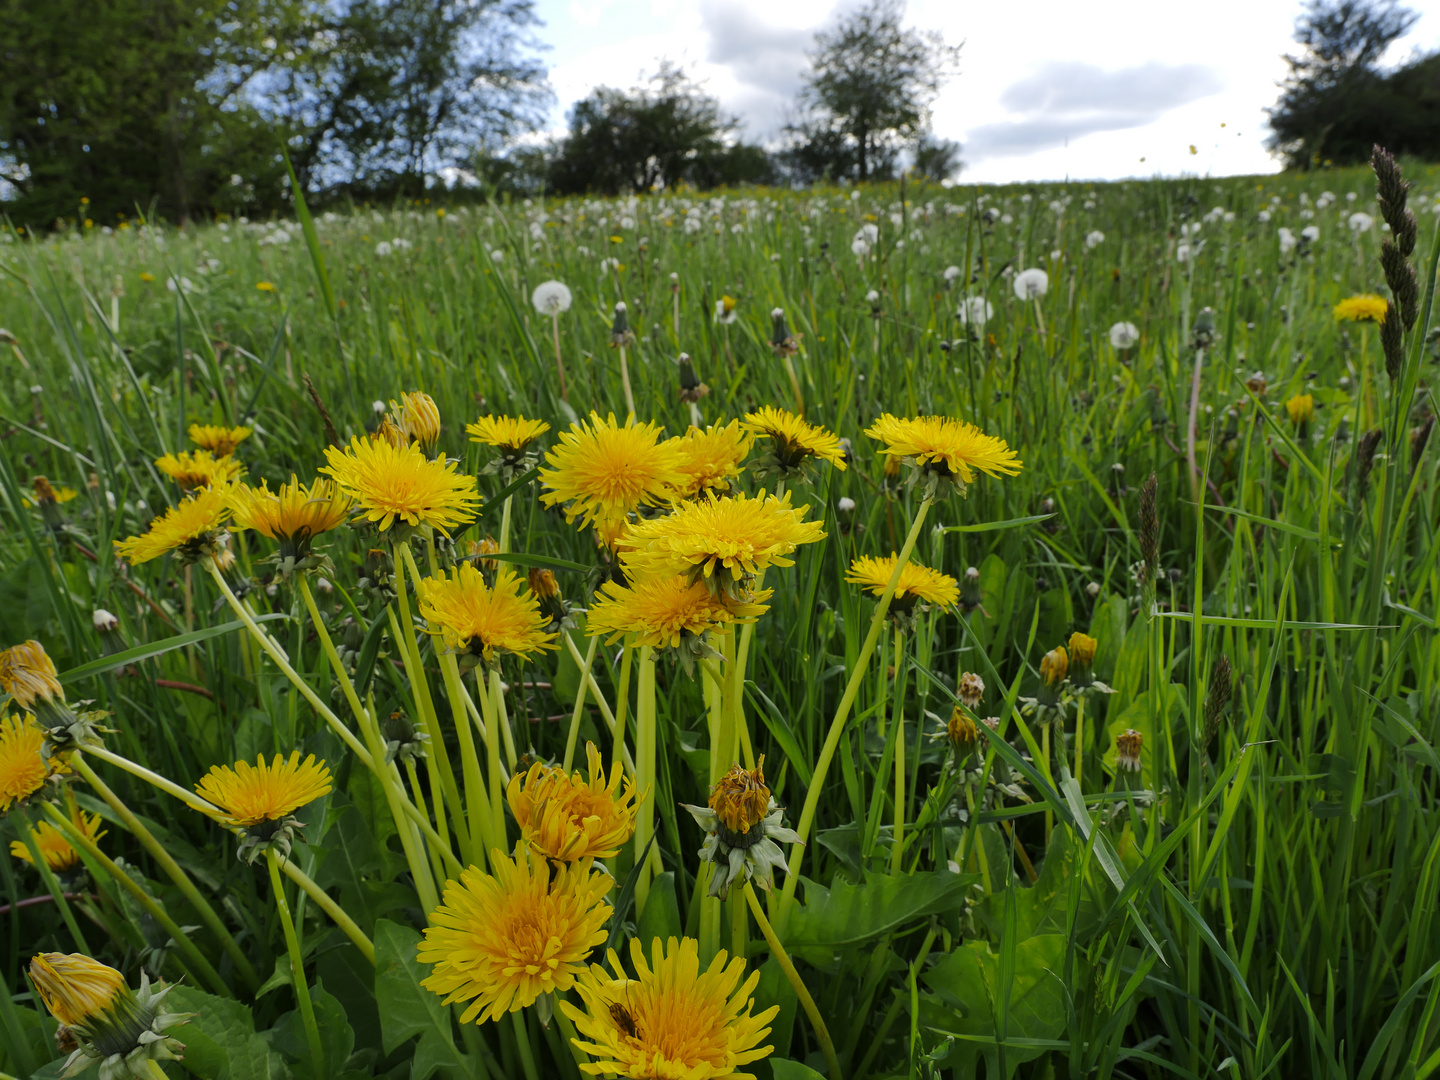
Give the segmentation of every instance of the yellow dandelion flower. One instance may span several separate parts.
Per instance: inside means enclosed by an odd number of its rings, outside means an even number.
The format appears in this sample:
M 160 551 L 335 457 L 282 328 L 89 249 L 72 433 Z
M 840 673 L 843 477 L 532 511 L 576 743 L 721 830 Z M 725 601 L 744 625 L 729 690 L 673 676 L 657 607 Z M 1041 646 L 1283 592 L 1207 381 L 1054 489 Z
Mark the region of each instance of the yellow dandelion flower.
M 959 587 L 957 579 L 911 560 L 903 567 L 894 595 L 894 602 L 917 601 L 948 608 L 959 601 Z M 887 557 L 862 556 L 854 559 L 845 580 L 850 583 L 857 584 L 875 596 L 882 595 L 894 571 L 899 556 L 894 553 Z
M 1067 658 L 1070 665 L 1082 667 L 1089 667 L 1093 662 L 1098 646 L 1098 640 L 1077 630 L 1070 636 L 1067 646 Z
M 497 652 L 509 652 L 525 660 L 529 653 L 556 648 L 554 642 L 559 634 L 546 632 L 550 620 L 541 614 L 537 598 L 526 588 L 522 593 L 522 579 L 507 565 L 496 571 L 494 587 L 488 585 L 480 571 L 468 563 L 454 569 L 449 577 L 439 575 L 419 580 L 419 609 L 433 633 L 440 635 L 448 649 L 493 662 Z
M 40 854 L 52 872 L 61 873 L 71 870 L 80 864 L 80 855 L 61 831 L 48 821 L 41 821 L 36 829 L 31 830 L 31 836 Z M 102 818 L 97 814 L 87 814 L 77 809 L 72 814 L 71 820 L 80 832 L 91 840 L 97 840 L 106 835 L 106 831 L 100 828 Z M 33 865 L 34 861 L 28 847 L 23 841 L 18 840 L 11 843 L 10 850 L 12 856 Z
M 763 775 L 763 754 L 754 769 L 749 771 L 737 762 L 712 788 L 708 804 L 726 830 L 738 838 L 745 838 L 759 825 L 763 823 L 770 810 L 771 794 Z
M 1297 394 L 1285 401 L 1285 408 L 1292 424 L 1298 425 L 1312 421 L 1315 414 L 1314 396 L 1310 394 Z
M 45 734 L 33 718 L 10 715 L 0 718 L 0 813 L 7 811 L 13 803 L 25 800 L 43 786 L 51 771 L 42 753 Z
M 622 561 L 633 578 L 687 574 L 709 578 L 724 570 L 735 580 L 769 566 L 789 566 L 794 562 L 786 557 L 800 545 L 825 538 L 822 521 L 802 521 L 809 507 L 792 508 L 788 491 L 782 499 L 771 495 L 752 498 L 744 493 L 725 497 L 708 496 L 683 505 L 667 516 L 630 525 L 622 535 L 622 543 L 634 550 L 622 552 Z
M 391 401 L 391 410 L 394 422 L 410 440 L 428 446 L 438 439 L 441 429 L 441 417 L 436 403 L 429 395 L 419 391 L 402 393 L 399 403 Z
M 173 551 L 185 562 L 194 562 L 212 550 L 217 542 L 217 536 L 229 515 L 228 491 L 220 487 L 200 489 L 193 497 L 184 500 L 151 523 L 147 532 L 116 544 L 116 553 L 135 566 Z
M 345 521 L 353 505 L 332 480 L 317 480 L 307 487 L 299 484 L 293 473 L 290 483 L 271 493 L 264 481 L 258 489 L 241 483 L 228 493 L 234 526 L 240 529 L 252 529 L 279 543 L 281 559 L 304 560 L 309 554 L 310 544 L 314 537 L 338 527 Z
M 1374 294 L 1358 294 L 1340 301 L 1333 307 L 1333 317 L 1339 321 L 1353 321 L 1357 322 L 1370 321 L 1378 323 L 1383 322 L 1388 309 L 1387 299 Z
M 30 964 L 30 975 L 46 1007 L 58 1022 L 69 1027 L 87 1028 L 110 1010 L 117 997 L 129 990 L 121 973 L 82 954 L 43 953 L 34 957 Z
M 1023 464 L 1003 439 L 988 435 L 972 423 L 931 415 L 906 420 L 884 413 L 864 434 L 886 444 L 883 454 L 911 460 L 917 465 L 947 478 L 958 477 L 965 485 L 974 482 L 976 470 L 995 477 L 1019 474 Z
M 540 497 L 546 506 L 564 503 L 567 522 L 580 518 L 583 525 L 615 525 L 641 505 L 655 505 L 672 499 L 676 488 L 683 482 L 678 453 L 669 442 L 661 442 L 662 428 L 652 423 L 635 424 L 633 418 L 618 426 L 613 413 L 604 419 L 592 411 L 588 424 L 575 423 L 546 454 L 548 469 L 542 468 L 539 476 L 549 489 Z
M 245 471 L 241 463 L 228 455 L 218 456 L 204 449 L 167 454 L 154 460 L 155 466 L 176 482 L 183 491 L 229 483 L 238 479 Z
M 188 429 L 189 439 L 199 447 L 217 457 L 224 457 L 232 454 L 241 442 L 250 437 L 252 428 L 244 426 L 227 427 L 216 425 L 203 425 L 192 423 Z
M 731 481 L 743 472 L 742 463 L 750 450 L 753 437 L 736 419 L 725 425 L 711 425 L 703 430 L 693 426 L 684 435 L 668 440 L 678 455 L 678 469 L 682 479 L 676 484 L 675 499 L 688 500 L 708 491 L 722 493 L 730 489 Z
M 633 644 L 665 648 L 680 648 L 683 640 L 699 637 L 709 631 L 725 632 L 731 625 L 752 622 L 768 609 L 764 602 L 772 595 L 771 589 L 752 595 L 744 602 L 714 593 L 705 583 L 682 574 L 669 576 L 644 576 L 627 586 L 611 581 L 604 583 L 587 616 L 586 631 L 587 635 L 610 634 L 609 644 L 628 634 L 636 635 Z
M 839 437 L 823 428 L 809 423 L 795 414 L 768 405 L 745 416 L 745 427 L 759 437 L 771 440 L 773 456 L 784 474 L 801 467 L 810 457 L 826 460 L 842 471 L 847 467 Z
M 613 949 L 607 956 L 613 975 L 593 964 L 575 984 L 585 1006 L 583 1010 L 564 1000 L 559 1006 L 575 1024 L 578 1034 L 573 1043 L 594 1060 L 580 1067 L 587 1074 L 670 1080 L 704 1080 L 747 1077 L 740 1069 L 771 1054 L 774 1047 L 761 1044 L 770 1031 L 769 1024 L 778 1013 L 778 1005 L 752 1014 L 754 992 L 760 978 L 757 971 L 746 977 L 743 957 L 730 960 L 722 949 L 706 969 L 700 967 L 697 940 L 670 938 L 664 945 L 658 937 L 652 941 L 649 964 L 639 940 L 631 938 L 630 951 L 636 977 L 627 978 Z
M 601 755 L 592 742 L 586 745 L 590 781 L 584 780 L 578 770 L 568 777 L 561 768 L 536 763 L 525 773 L 512 776 L 505 795 L 521 831 L 522 840 L 534 851 L 550 859 L 571 862 L 582 859 L 614 857 L 633 835 L 638 801 L 633 784 L 617 763 L 607 780 Z
M 0 689 L 12 696 L 22 709 L 32 710 L 37 702 L 66 701 L 62 686 L 58 680 L 56 667 L 40 642 L 32 639 L 0 652 Z
M 410 526 L 428 525 L 448 535 L 450 529 L 468 523 L 481 502 L 475 477 L 457 473 L 455 464 L 442 459 L 428 460 L 417 445 L 397 446 L 380 437 L 353 438 L 349 448 L 326 447 L 327 466 L 318 471 L 334 478 L 343 493 L 353 498 L 366 520 L 377 522 L 382 532 L 390 529 L 397 519 Z
M 264 280 L 256 282 L 256 289 L 263 292 L 277 292 L 277 287 L 272 283 Z
M 230 825 L 249 827 L 269 821 L 281 821 L 298 809 L 331 791 L 330 773 L 324 762 L 317 762 L 312 753 L 302 763 L 297 749 L 286 759 L 278 752 L 268 765 L 261 755 L 254 767 L 242 759 L 233 766 L 214 766 L 195 786 L 196 793 L 222 811 L 219 820 Z
M 36 475 L 31 482 L 33 497 L 21 496 L 26 506 L 33 507 L 43 507 L 48 504 L 64 504 L 78 497 L 78 491 L 67 486 L 53 487 L 46 476 Z
M 1069 663 L 1068 655 L 1064 646 L 1057 646 L 1042 657 L 1040 668 L 1041 677 L 1046 687 L 1053 689 L 1059 686 L 1064 680 L 1067 674 Z
M 522 415 L 514 417 L 493 415 L 480 417 L 465 428 L 471 442 L 490 446 L 515 454 L 523 452 L 533 441 L 551 429 L 546 421 L 526 418 Z
M 542 994 L 569 991 L 584 971 L 587 954 L 607 937 L 605 925 L 613 910 L 603 899 L 614 883 L 607 873 L 593 871 L 591 859 L 554 866 L 522 845 L 513 861 L 498 850 L 492 851 L 490 875 L 472 866 L 463 872 L 459 882 L 447 882 L 441 906 L 432 914 L 417 952 L 419 962 L 436 965 L 421 985 L 444 998 L 444 1003 L 469 1002 L 461 1017 L 461 1023 L 494 1021 L 534 1003 Z

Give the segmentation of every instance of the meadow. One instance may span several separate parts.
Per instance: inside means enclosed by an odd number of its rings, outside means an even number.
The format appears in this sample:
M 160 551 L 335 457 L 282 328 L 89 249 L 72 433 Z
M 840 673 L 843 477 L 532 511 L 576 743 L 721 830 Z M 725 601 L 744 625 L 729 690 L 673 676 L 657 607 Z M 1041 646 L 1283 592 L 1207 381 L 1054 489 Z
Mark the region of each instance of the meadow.
M 1431 1077 L 1440 1065 L 1439 536 L 1429 326 L 1440 170 L 1408 163 L 1420 316 L 1399 338 L 1380 246 L 1390 236 L 1371 171 L 991 188 L 906 184 L 486 204 L 443 200 L 174 227 L 138 217 L 0 237 L 0 684 L 11 699 L 0 727 L 1 1073 L 26 1080 L 99 1059 L 102 1077 L 775 1077 Z

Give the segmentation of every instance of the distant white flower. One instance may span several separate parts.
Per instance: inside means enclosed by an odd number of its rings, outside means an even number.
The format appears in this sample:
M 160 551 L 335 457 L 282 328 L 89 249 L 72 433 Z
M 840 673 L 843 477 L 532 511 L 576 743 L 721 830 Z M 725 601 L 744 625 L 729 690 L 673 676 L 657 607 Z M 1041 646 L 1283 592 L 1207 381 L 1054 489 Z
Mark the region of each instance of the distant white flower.
M 870 245 L 862 236 L 858 235 L 852 240 L 851 249 L 853 254 L 862 259 L 868 255 L 870 250 Z
M 698 216 L 694 217 L 687 216 L 684 221 L 684 231 L 688 234 L 693 234 L 699 232 L 704 225 Z
M 1297 242 L 1296 238 L 1291 230 L 1282 226 L 1278 231 L 1280 250 L 1282 255 L 1287 254 L 1296 246 Z
M 166 286 L 169 291 L 173 293 L 178 290 L 186 294 L 193 292 L 195 287 L 192 281 L 186 277 L 182 276 L 178 278 L 171 276 L 166 282 Z
M 504 250 L 497 248 L 490 252 L 490 259 L 497 265 L 503 262 L 505 255 Z
M 1349 215 L 1347 223 L 1352 232 L 1359 233 L 1369 231 L 1375 225 L 1375 218 L 1364 212 L 1358 211 Z
M 856 236 L 864 238 L 868 244 L 872 245 L 878 241 L 879 233 L 879 227 L 873 223 L 866 223 L 858 230 Z
M 1195 242 L 1182 241 L 1177 245 L 1176 254 L 1177 261 L 1185 263 L 1202 251 L 1205 244 L 1205 240 L 1193 241 Z
M 1347 193 L 1345 197 L 1347 202 L 1351 203 L 1355 202 L 1358 196 L 1356 192 L 1352 191 Z
M 1301 239 L 1312 243 L 1318 241 L 1320 237 L 1320 230 L 1318 226 L 1312 225 L 1301 230 Z
M 994 314 L 994 307 L 984 296 L 970 296 L 963 300 L 957 312 L 957 317 L 962 324 L 968 325 L 983 326 Z
M 879 291 L 873 290 L 868 291 L 865 297 L 866 302 L 872 305 L 876 304 L 880 298 Z
M 1099 230 L 1093 230 L 1086 235 L 1085 240 L 1086 248 L 1092 250 L 1105 241 L 1105 234 Z
M 1013 216 L 1008 213 L 1004 213 L 999 217 L 1000 222 L 1007 225 L 1013 223 Z
M 376 399 L 372 403 L 372 410 L 378 415 L 384 415 L 388 409 L 387 403 L 385 401 Z
M 837 503 L 837 511 L 842 514 L 846 514 L 853 513 L 856 508 L 856 504 L 854 500 L 848 497 L 841 497 Z
M 628 230 L 633 230 L 636 225 L 635 219 L 628 216 L 622 216 L 619 222 L 620 228 Z
M 1050 260 L 1053 262 L 1059 262 L 1063 257 L 1063 252 L 1058 249 L 1053 249 L 1050 253 Z
M 1267 210 L 1261 210 L 1257 215 L 1257 219 L 1262 225 L 1271 221 L 1271 213 Z
M 861 193 L 857 190 L 851 192 L 850 197 L 851 201 L 858 201 L 861 197 Z
M 954 282 L 961 274 L 960 267 L 951 265 L 943 271 L 943 279 L 947 282 Z
M 1112 346 L 1117 349 L 1128 349 L 1138 342 L 1140 335 L 1138 328 L 1134 324 L 1127 322 L 1117 322 L 1110 328 L 1109 337 Z
M 568 310 L 571 306 L 573 297 L 570 289 L 562 282 L 551 280 L 537 285 L 532 294 L 532 303 L 537 312 L 543 315 L 552 316 Z
M 374 251 L 375 255 L 381 257 L 388 257 L 392 252 L 392 244 L 388 241 L 382 240 L 376 244 Z
M 1012 283 L 1015 296 L 1022 301 L 1036 299 L 1044 296 L 1048 291 L 1049 282 L 1048 275 L 1042 268 L 1030 268 L 1020 271 L 1015 277 Z
M 1222 218 L 1225 223 L 1233 223 L 1236 219 L 1236 214 L 1232 211 L 1226 211 Z
M 399 251 L 410 249 L 413 245 L 409 240 L 396 237 L 391 242 L 394 250 Z

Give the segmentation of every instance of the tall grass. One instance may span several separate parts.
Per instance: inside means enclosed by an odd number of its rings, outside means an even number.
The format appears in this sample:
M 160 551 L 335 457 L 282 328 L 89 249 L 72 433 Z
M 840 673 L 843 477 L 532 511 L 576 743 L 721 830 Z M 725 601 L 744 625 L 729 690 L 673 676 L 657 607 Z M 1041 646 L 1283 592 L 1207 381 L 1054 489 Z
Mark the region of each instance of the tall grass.
M 238 626 L 107 671 L 91 611 L 116 612 L 127 647 L 231 622 L 224 600 L 200 568 L 125 567 L 111 550 L 177 497 L 151 465 L 195 422 L 254 424 L 241 453 L 253 483 L 313 475 L 327 438 L 307 377 L 343 440 L 375 424 L 377 403 L 423 388 L 443 410 L 442 448 L 476 473 L 485 461 L 462 427 L 485 411 L 536 414 L 562 428 L 578 415 L 625 411 L 609 322 L 623 300 L 638 338 L 627 354 L 637 412 L 679 434 L 690 422 L 674 359 L 687 351 L 710 392 L 698 404 L 706 422 L 776 403 L 852 440 L 851 469 L 816 471 L 794 498 L 826 521 L 826 540 L 801 549 L 756 630 L 744 696 L 750 738 L 790 824 L 799 815 L 874 605 L 842 580 L 853 556 L 898 551 L 919 508 L 919 491 L 889 482 L 865 429 L 879 413 L 956 415 L 1010 441 L 1025 471 L 931 507 L 913 557 L 958 578 L 978 572 L 963 611 L 922 615 L 902 648 L 884 634 L 820 792 L 793 914 L 778 927 L 829 1031 L 844 1076 L 1430 1076 L 1440 1064 L 1440 835 L 1436 607 L 1440 578 L 1434 455 L 1427 441 L 1434 346 L 1421 319 L 1399 379 L 1387 377 L 1375 327 L 1332 318 L 1337 300 L 1382 289 L 1378 228 L 1352 230 L 1351 214 L 1374 211 L 1374 179 L 1358 170 L 1291 177 L 977 189 L 906 186 L 449 208 L 427 204 L 319 215 L 313 255 L 298 224 L 231 221 L 181 229 L 134 222 L 0 244 L 0 322 L 16 340 L 4 362 L 0 646 L 40 638 L 77 696 L 112 712 L 106 746 L 187 788 L 212 765 L 303 746 L 333 763 L 337 791 L 312 809 L 292 858 L 374 939 L 378 968 L 304 896 L 294 908 L 332 1075 L 515 1075 L 532 1052 L 542 1075 L 577 1075 L 556 1024 L 462 1030 L 414 981 L 414 929 L 425 917 L 379 786 Z M 139 779 L 90 760 L 190 876 L 265 985 L 249 983 L 219 934 L 110 805 L 81 783 L 75 797 L 110 823 L 100 845 L 182 931 L 187 948 L 98 861 L 69 892 L 87 943 L 116 966 L 184 980 L 193 1051 L 180 1066 L 201 1075 L 314 1074 L 266 876 L 238 860 L 225 832 Z M 703 680 L 659 667 L 653 800 L 663 875 L 611 939 L 698 932 L 696 829 L 677 803 L 705 803 L 710 755 Z M 72 932 L 30 866 L 0 858 L 0 903 L 8 903 L 0 1069 L 52 1076 L 53 1041 L 20 970 L 36 950 L 73 951 Z M 580 671 L 566 652 L 504 674 L 521 752 L 561 760 Z M 237 542 L 255 608 L 322 701 L 345 706 L 298 598 L 268 574 L 256 536 Z M 755 934 L 759 1003 L 783 1005 L 758 1074 L 791 1079 L 828 1066 L 771 948 Z M 357 585 L 366 543 L 340 534 L 321 604 L 332 633 L 363 660 L 372 610 Z M 590 567 L 594 544 L 541 505 L 529 483 L 513 498 L 513 550 Z M 1114 693 L 1065 691 L 1058 725 L 1043 704 L 1039 660 L 1079 630 L 1099 641 L 1093 672 Z M 959 778 L 942 733 L 964 671 L 985 679 L 980 715 L 1000 720 Z M 368 680 L 377 715 L 420 709 L 400 648 L 385 632 Z M 534 285 L 553 277 L 576 293 L 559 326 L 570 401 L 561 402 L 549 322 L 528 303 Z M 76 490 L 56 531 L 24 499 L 36 474 Z M 775 306 L 802 340 L 794 384 L 768 343 Z M 1440 175 L 1409 168 L 1427 258 Z M 620 649 L 600 647 L 595 675 L 623 717 Z M 501 480 L 482 475 L 487 511 L 461 541 L 499 530 Z M 1040 266 L 1050 288 L 1036 303 L 1015 299 L 1011 275 Z M 1132 728 L 1144 739 L 1139 772 L 1117 767 L 1116 736 Z M 895 760 L 904 762 L 904 847 L 895 846 Z M 1141 531 L 1153 513 L 1160 575 L 1145 573 Z M 966 295 L 994 305 L 984 325 L 956 317 Z M 611 745 L 591 699 L 581 737 Z M 1284 402 L 1310 393 L 1315 417 L 1295 425 Z M 428 645 L 420 658 L 437 701 L 447 692 Z M 1140 329 L 1136 345 L 1114 348 L 1108 331 L 1122 321 Z M 560 572 L 567 598 L 585 606 L 584 575 Z M 1276 230 L 1321 232 L 1283 252 Z M 1358 450 L 1375 427 L 1383 432 L 1369 467 Z M 866 223 L 878 230 L 867 254 L 851 248 Z M 738 300 L 733 324 L 714 318 L 723 296 Z M 1187 462 L 1195 372 L 1194 475 Z

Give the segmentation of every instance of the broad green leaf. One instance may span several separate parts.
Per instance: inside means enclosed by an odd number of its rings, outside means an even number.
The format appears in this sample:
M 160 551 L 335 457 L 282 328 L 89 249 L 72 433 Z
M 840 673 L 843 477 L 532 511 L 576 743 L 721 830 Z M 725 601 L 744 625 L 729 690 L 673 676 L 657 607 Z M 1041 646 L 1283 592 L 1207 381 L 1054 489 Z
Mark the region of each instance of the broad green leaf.
M 656 876 L 651 884 L 645 907 L 638 921 L 636 936 L 643 944 L 647 944 L 657 937 L 663 940 L 673 937 L 683 937 L 684 929 L 680 917 L 673 872 L 667 871 Z
M 834 950 L 857 944 L 895 931 L 911 921 L 958 908 L 965 891 L 979 879 L 977 875 L 939 872 L 908 875 L 868 874 L 862 886 L 836 879 L 827 894 L 793 910 L 785 942 L 788 947 Z M 807 886 L 807 901 L 815 891 Z
M 381 918 L 375 926 L 376 965 L 375 976 L 376 998 L 380 1013 L 383 1046 L 387 1055 L 418 1033 L 421 1037 L 412 1066 L 411 1080 L 426 1080 L 437 1067 L 460 1070 L 460 1075 L 468 1075 L 468 1062 L 454 1047 L 449 1011 L 441 1003 L 442 998 L 420 984 L 428 973 L 418 961 L 415 953 L 422 936 L 413 929 Z
M 138 646 L 70 669 L 57 675 L 60 683 L 65 684 L 93 677 L 177 649 L 245 628 L 241 621 L 232 621 L 226 623 L 167 638 L 160 641 Z M 285 613 L 272 613 L 256 616 L 255 621 L 259 623 L 290 618 Z
M 317 980 L 310 990 L 326 1066 L 326 1077 L 339 1073 L 354 1049 L 355 1035 L 341 1002 Z M 296 1059 L 293 1069 L 300 1076 L 320 1077 L 311 1058 L 303 1022 L 298 1009 L 283 1015 L 272 1029 L 271 1036 L 275 1047 Z
M 243 1056 L 250 1040 L 256 1038 L 251 1008 L 238 1001 L 215 996 L 185 984 L 173 986 L 165 998 L 167 1005 L 173 1011 L 194 1013 L 188 1023 L 173 1032 L 186 1046 L 184 1067 L 198 1076 L 221 1079 L 239 1080 L 231 1065 L 237 1056 Z
M 772 1058 L 770 1062 L 772 1073 L 774 1080 L 825 1080 L 824 1076 L 804 1064 L 786 1059 Z
M 1068 829 L 1054 829 L 1035 883 L 1029 886 L 1012 885 L 1017 934 L 1022 941 L 1038 934 L 1067 933 L 1069 892 L 1077 856 L 1074 834 Z M 999 937 L 1007 901 L 1003 892 L 997 891 L 976 905 L 976 916 L 992 937 Z M 1083 944 L 1098 923 L 1101 913 L 1087 889 L 1083 891 L 1076 926 L 1077 939 Z M 1115 890 L 1107 889 L 1112 898 Z

